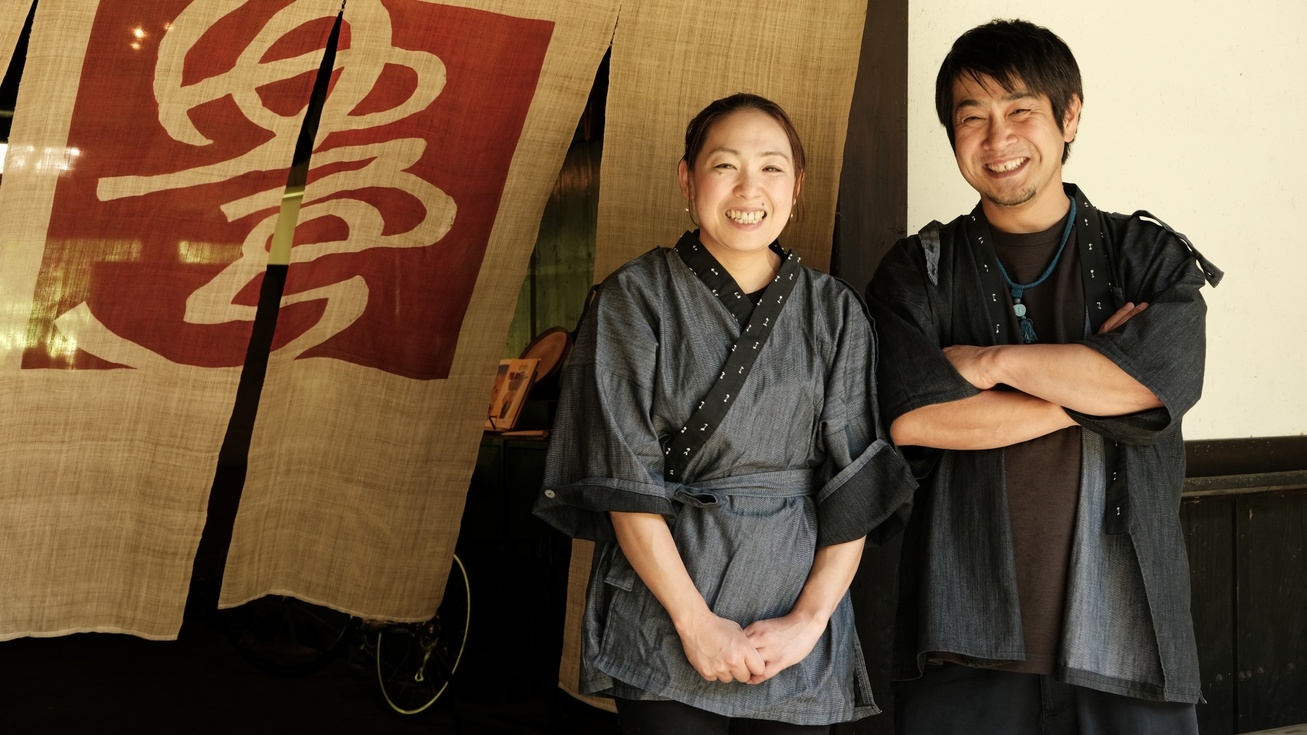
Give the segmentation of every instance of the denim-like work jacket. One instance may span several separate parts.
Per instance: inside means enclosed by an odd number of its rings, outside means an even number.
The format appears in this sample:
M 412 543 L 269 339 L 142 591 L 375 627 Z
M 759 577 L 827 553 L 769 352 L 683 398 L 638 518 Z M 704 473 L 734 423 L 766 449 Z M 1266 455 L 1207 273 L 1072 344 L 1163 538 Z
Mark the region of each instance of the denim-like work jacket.
M 670 616 L 635 572 L 616 541 L 609 511 L 655 513 L 665 517 L 687 572 L 713 612 L 742 626 L 789 613 L 807 581 L 817 548 L 901 529 L 915 485 L 909 467 L 876 427 L 875 334 L 855 291 L 832 277 L 802 266 L 793 269 L 795 283 L 766 343 L 742 343 L 754 307 L 720 265 L 700 247 L 695 265 L 670 249 L 657 249 L 628 263 L 606 279 L 581 324 L 564 381 L 536 515 L 571 536 L 596 540 L 581 637 L 581 692 L 632 699 L 670 699 L 722 715 L 817 725 L 856 719 L 877 712 L 854 623 L 851 595 L 845 593 L 820 641 L 806 658 L 759 685 L 707 681 L 691 667 Z M 708 428 L 691 417 L 714 388 L 736 346 L 760 352 L 740 390 L 728 396 L 733 406 L 673 481 L 665 477 L 665 458 L 677 435 Z
M 1222 274 L 1180 235 L 1146 213 L 1123 215 L 1099 211 L 1072 185 L 1066 185 L 1086 223 L 1097 225 L 1116 303 L 1103 305 L 1109 312 L 1124 302 L 1148 302 L 1148 308 L 1114 331 L 1086 337 L 1081 343 L 1103 354 L 1152 391 L 1164 407 L 1120 417 L 1094 417 L 1067 411 L 1083 427 L 1080 495 L 1064 607 L 1064 627 L 1055 677 L 1069 683 L 1142 699 L 1193 702 L 1201 699 L 1190 607 L 1189 570 L 1178 510 L 1185 471 L 1181 418 L 1200 398 L 1204 369 L 1206 308 L 1199 289 L 1206 283 L 1216 285 Z M 921 484 L 904 538 L 893 672 L 898 679 L 917 678 L 933 654 L 948 653 L 978 667 L 1025 660 L 1005 485 L 1003 451 L 908 450 Z M 941 353 L 946 345 L 994 345 L 995 331 L 982 274 L 995 263 L 992 249 L 975 244 L 975 212 L 900 241 L 884 258 L 868 288 L 868 301 L 882 343 L 878 375 L 883 420 L 888 423 L 918 407 L 966 398 L 977 393 Z

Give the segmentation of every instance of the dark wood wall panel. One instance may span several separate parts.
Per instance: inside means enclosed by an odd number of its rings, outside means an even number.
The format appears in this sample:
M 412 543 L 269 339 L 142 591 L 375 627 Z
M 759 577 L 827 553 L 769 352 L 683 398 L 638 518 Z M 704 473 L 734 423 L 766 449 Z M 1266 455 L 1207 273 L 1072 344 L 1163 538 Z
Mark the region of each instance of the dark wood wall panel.
M 1290 436 L 1186 441 L 1187 477 L 1206 477 L 1285 472 L 1307 470 L 1307 435 Z
M 1240 496 L 1236 506 L 1237 592 L 1237 733 L 1307 723 L 1307 535 L 1307 492 Z
M 1186 539 L 1192 582 L 1192 608 L 1201 674 L 1201 684 L 1206 703 L 1198 705 L 1197 710 L 1201 735 L 1232 735 L 1235 731 L 1235 639 L 1234 616 L 1235 602 L 1233 518 L 1235 499 L 1226 497 L 1185 501 L 1181 507 L 1181 520 Z

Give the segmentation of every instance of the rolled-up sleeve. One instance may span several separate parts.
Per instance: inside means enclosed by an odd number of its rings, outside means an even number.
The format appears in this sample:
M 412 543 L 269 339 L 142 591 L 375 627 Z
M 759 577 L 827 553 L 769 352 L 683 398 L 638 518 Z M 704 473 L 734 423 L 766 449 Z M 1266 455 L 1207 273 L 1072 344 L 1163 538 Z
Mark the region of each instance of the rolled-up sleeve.
M 1167 229 L 1139 220 L 1131 221 L 1121 255 L 1122 265 L 1117 276 L 1125 286 L 1124 300 L 1149 306 L 1116 330 L 1087 338 L 1083 343 L 1102 354 L 1153 393 L 1163 404 L 1161 408 L 1115 417 L 1096 417 L 1068 410 L 1069 415 L 1087 429 L 1128 445 L 1149 445 L 1173 427 L 1200 398 L 1204 375 L 1206 306 L 1200 291 L 1208 278 L 1187 245 Z M 1140 264 L 1131 255 L 1150 252 L 1153 256 Z

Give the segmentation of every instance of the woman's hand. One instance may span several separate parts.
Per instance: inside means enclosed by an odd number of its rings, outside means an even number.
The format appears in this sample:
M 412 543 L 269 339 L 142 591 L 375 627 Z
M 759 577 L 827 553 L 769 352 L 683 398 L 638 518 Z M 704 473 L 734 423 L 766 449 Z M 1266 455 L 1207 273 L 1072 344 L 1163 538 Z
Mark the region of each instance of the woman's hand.
M 748 626 L 743 633 L 762 657 L 766 666 L 763 671 L 749 679 L 749 684 L 758 684 L 770 679 L 782 670 L 801 661 L 808 656 L 825 630 L 827 622 L 793 611 L 788 616 L 757 621 Z
M 764 673 L 766 667 L 763 657 L 750 641 L 741 627 L 733 621 L 718 616 L 706 609 L 678 627 L 683 649 L 690 664 L 705 680 L 727 682 L 750 682 Z

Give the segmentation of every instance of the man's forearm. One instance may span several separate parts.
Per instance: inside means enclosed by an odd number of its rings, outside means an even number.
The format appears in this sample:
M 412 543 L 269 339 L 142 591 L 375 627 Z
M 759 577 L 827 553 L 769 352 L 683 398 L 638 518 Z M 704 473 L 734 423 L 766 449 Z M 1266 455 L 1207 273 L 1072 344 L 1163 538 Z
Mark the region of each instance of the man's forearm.
M 987 371 L 994 382 L 1005 384 L 1022 392 L 1083 413 L 1098 416 L 1117 416 L 1159 407 L 1162 403 L 1151 391 L 1102 354 L 1082 344 L 1036 344 L 1032 345 L 1002 345 L 986 349 L 983 361 L 988 363 Z
M 1059 405 L 1016 391 L 986 390 L 969 398 L 921 407 L 902 415 L 891 424 L 890 431 L 894 442 L 901 446 L 924 446 L 942 449 L 975 450 L 999 448 L 1030 440 L 1074 425 L 1074 421 Z

